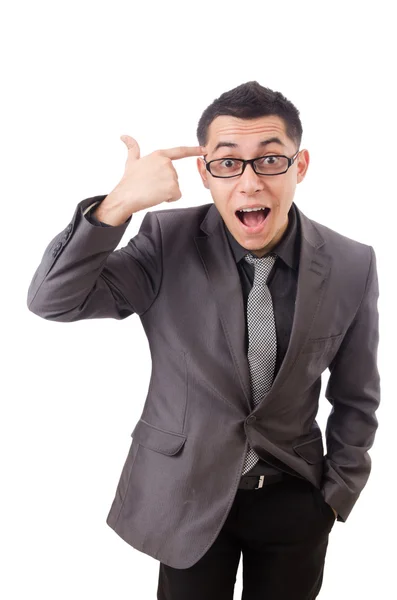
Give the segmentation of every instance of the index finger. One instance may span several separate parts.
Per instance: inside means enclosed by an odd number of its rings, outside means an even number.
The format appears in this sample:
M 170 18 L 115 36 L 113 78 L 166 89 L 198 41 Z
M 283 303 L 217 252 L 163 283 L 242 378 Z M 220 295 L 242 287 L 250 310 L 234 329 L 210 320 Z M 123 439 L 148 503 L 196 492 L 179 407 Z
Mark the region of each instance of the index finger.
M 175 160 L 187 157 L 200 156 L 204 155 L 204 148 L 200 146 L 191 147 L 185 146 L 179 146 L 181 147 L 176 147 L 168 149 L 160 150 L 158 152 L 172 160 Z

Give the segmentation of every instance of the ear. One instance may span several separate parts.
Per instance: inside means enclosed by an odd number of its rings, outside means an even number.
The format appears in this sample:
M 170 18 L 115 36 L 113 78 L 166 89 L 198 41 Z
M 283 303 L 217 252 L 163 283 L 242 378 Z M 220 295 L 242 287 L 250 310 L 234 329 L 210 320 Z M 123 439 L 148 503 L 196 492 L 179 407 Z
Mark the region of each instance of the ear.
M 310 159 L 309 153 L 307 149 L 303 149 L 300 153 L 298 158 L 297 175 L 297 183 L 299 183 L 304 180 L 309 165 Z
M 207 178 L 208 172 L 205 166 L 205 163 L 202 157 L 197 159 L 197 164 L 198 170 L 202 179 L 204 187 L 208 189 L 209 189 L 208 176 Z

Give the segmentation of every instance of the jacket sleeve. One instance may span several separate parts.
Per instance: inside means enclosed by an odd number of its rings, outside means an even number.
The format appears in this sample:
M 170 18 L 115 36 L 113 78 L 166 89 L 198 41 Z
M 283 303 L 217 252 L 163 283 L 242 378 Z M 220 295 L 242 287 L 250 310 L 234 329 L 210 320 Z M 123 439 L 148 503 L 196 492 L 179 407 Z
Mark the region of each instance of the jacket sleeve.
M 111 227 L 112 225 L 99 221 L 93 216 L 92 211 L 99 203 L 98 201 L 97 201 L 84 210 L 83 214 L 90 223 L 94 225 L 107 227 Z
M 148 212 L 143 219 L 139 231 L 124 248 L 115 250 L 131 220 L 132 216 L 123 224 L 116 226 L 102 227 L 91 223 L 83 213 L 95 201 L 104 199 L 106 195 L 86 199 L 79 203 L 70 224 L 51 241 L 45 250 L 40 263 L 28 288 L 27 303 L 29 310 L 44 319 L 63 322 L 68 322 L 92 318 L 106 318 L 123 319 L 134 313 L 141 315 L 149 308 L 156 298 L 160 288 L 162 273 L 162 253 L 160 225 L 154 212 Z
M 325 395 L 333 407 L 327 422 L 326 433 L 327 452 L 324 465 L 324 477 L 322 491 L 325 501 L 338 511 L 338 521 L 345 521 L 352 509 L 367 481 L 371 470 L 371 459 L 368 453 L 373 444 L 378 423 L 375 413 L 380 403 L 380 378 L 377 366 L 377 357 L 379 337 L 377 304 L 379 293 L 375 251 L 369 246 L 370 255 L 369 268 L 365 290 L 361 303 L 337 353 L 329 367 L 330 375 Z

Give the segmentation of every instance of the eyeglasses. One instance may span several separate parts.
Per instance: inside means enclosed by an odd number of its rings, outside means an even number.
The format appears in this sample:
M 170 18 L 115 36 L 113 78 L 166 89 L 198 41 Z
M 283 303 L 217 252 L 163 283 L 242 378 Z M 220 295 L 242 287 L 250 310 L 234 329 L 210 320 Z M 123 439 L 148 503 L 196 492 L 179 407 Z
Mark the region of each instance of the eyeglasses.
M 226 158 L 213 160 L 208 162 L 203 158 L 206 164 L 206 168 L 213 177 L 224 178 L 236 177 L 242 174 L 246 167 L 250 163 L 255 173 L 259 175 L 277 175 L 285 173 L 294 162 L 299 153 L 299 149 L 292 158 L 282 155 L 269 155 L 247 160 L 232 158 Z

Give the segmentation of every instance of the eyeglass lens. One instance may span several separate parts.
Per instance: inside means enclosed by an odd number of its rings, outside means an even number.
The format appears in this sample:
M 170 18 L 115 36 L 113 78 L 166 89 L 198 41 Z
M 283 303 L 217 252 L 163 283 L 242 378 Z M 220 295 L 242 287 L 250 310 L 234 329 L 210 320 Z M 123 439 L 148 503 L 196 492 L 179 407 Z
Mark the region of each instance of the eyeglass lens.
M 287 158 L 280 156 L 267 156 L 259 158 L 254 162 L 256 171 L 261 174 L 276 174 L 281 173 L 286 170 L 288 166 L 288 162 Z M 211 173 L 217 176 L 225 177 L 237 175 L 241 173 L 243 169 L 243 163 L 238 160 L 229 158 L 212 161 L 210 165 Z

